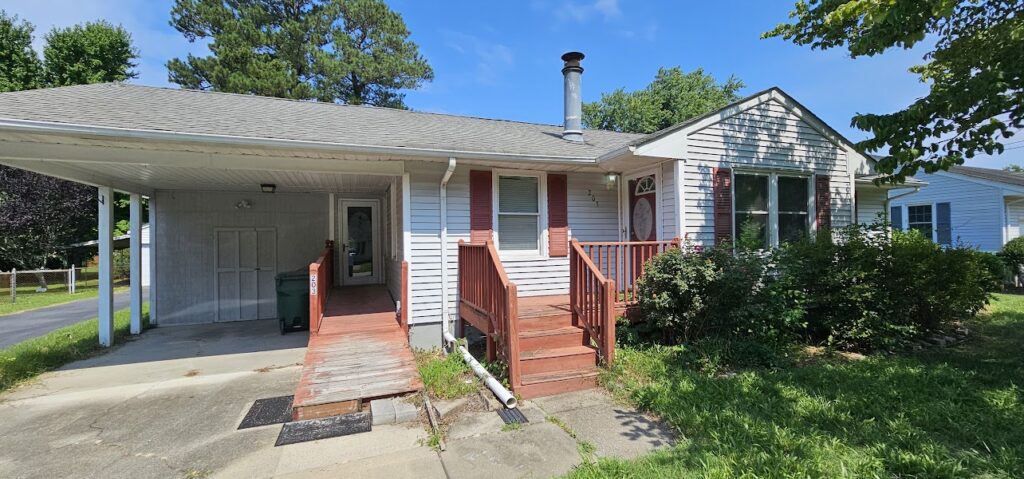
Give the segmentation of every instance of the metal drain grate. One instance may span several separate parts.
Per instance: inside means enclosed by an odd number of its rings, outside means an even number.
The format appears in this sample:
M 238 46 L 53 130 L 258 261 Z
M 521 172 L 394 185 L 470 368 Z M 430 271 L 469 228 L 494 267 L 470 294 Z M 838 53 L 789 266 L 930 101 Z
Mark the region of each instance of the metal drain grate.
M 513 409 L 500 409 L 496 412 L 501 418 L 505 424 L 511 424 L 516 423 L 520 424 L 529 422 L 528 420 L 517 407 Z

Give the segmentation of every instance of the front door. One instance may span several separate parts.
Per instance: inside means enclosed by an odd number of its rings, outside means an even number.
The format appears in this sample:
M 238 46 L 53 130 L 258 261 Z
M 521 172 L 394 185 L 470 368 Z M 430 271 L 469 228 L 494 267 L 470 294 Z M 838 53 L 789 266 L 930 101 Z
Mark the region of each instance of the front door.
M 217 228 L 215 234 L 216 304 L 217 302 L 216 321 L 231 321 L 265 319 L 270 319 L 276 317 L 276 230 L 272 228 Z
M 341 234 L 341 249 L 340 260 L 341 284 L 346 285 L 375 284 L 381 283 L 381 276 L 378 205 L 378 200 L 341 200 L 341 205 L 339 209 Z
M 655 174 L 649 174 L 636 177 L 627 181 L 629 213 L 628 222 L 628 236 L 630 241 L 657 241 L 657 229 L 656 225 L 657 211 L 657 183 Z

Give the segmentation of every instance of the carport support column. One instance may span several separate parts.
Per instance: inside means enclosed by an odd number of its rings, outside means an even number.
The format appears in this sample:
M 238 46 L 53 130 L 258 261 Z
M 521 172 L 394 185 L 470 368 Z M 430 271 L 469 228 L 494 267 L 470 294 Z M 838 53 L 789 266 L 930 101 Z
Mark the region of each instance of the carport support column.
M 112 257 L 113 213 L 113 190 L 109 187 L 98 187 L 98 233 L 99 251 L 98 260 L 99 274 L 98 297 L 98 334 L 100 346 L 108 347 L 113 344 L 114 329 L 113 312 Z
M 141 195 L 136 193 L 130 193 L 129 241 L 130 285 L 130 333 L 134 335 L 142 333 L 142 287 L 141 256 L 142 252 L 141 243 L 141 231 L 142 218 Z

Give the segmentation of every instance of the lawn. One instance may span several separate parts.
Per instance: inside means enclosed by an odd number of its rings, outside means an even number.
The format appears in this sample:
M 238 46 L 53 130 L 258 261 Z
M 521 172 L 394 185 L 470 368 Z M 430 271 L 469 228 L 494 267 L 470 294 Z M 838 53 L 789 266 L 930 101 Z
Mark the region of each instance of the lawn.
M 0 296 L 0 316 L 22 312 L 29 310 L 41 308 L 83 299 L 95 298 L 98 294 L 98 285 L 79 285 L 75 294 L 69 293 L 64 285 L 57 285 L 51 286 L 46 293 L 37 293 L 34 286 L 18 287 L 17 303 L 11 303 L 9 297 L 9 289 L 5 289 L 2 294 L 7 296 Z M 127 290 L 127 287 L 115 287 L 114 292 Z
M 106 350 L 98 345 L 98 320 L 94 318 L 61 328 L 39 337 L 24 341 L 0 350 L 0 393 L 23 381 L 30 379 L 44 372 L 52 370 L 70 362 L 89 357 Z M 129 310 L 125 309 L 115 312 L 115 343 L 129 334 Z M 143 329 L 149 328 L 148 303 L 143 303 Z
M 897 356 L 871 356 L 864 360 L 829 359 L 772 370 L 743 371 L 733 376 L 707 375 L 683 364 L 680 348 L 619 349 L 617 368 L 605 378 L 610 389 L 621 398 L 663 417 L 684 437 L 677 446 L 633 461 L 605 460 L 579 467 L 570 477 L 923 477 L 934 478 L 973 477 L 1004 478 L 1024 476 L 1024 296 L 997 295 L 985 314 L 970 324 L 972 338 L 964 345 Z
M 444 355 L 440 350 L 419 350 L 415 353 L 419 373 L 424 383 L 424 386 L 431 396 L 437 399 L 451 399 L 465 396 L 474 392 L 478 389 L 478 382 L 468 365 L 459 354 Z

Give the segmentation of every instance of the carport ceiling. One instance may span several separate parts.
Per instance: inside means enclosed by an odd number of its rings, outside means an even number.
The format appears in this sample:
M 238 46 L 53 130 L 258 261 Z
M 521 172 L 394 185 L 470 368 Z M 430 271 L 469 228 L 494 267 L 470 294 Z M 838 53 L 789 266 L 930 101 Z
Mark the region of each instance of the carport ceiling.
M 141 185 L 153 190 L 259 191 L 262 183 L 274 183 L 278 191 L 354 193 L 384 193 L 392 181 L 393 176 L 322 172 L 198 168 L 129 164 L 60 162 L 61 171 L 66 171 L 66 176 L 77 178 L 116 178 L 132 184 Z M 34 171 L 47 171 L 47 166 L 53 166 L 54 162 L 35 160 L 5 160 L 4 163 Z

